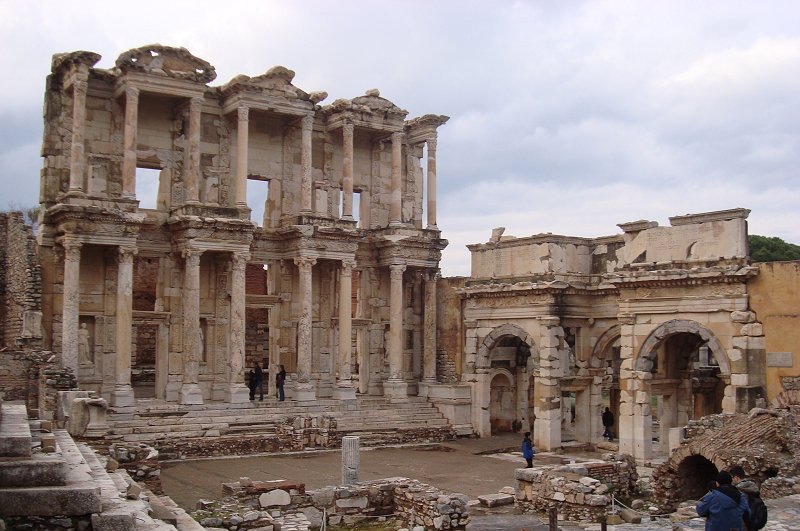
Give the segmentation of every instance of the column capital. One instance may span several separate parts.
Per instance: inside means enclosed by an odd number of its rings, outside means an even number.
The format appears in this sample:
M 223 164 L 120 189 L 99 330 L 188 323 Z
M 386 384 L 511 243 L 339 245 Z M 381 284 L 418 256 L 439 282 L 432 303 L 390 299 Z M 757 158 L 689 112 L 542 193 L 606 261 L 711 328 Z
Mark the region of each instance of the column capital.
M 436 136 L 434 136 L 434 137 L 426 139 L 426 144 L 429 151 L 434 151 L 436 150 L 438 141 Z
M 78 78 L 73 81 L 73 93 L 81 92 L 82 93 L 86 93 L 88 89 L 88 79 Z
M 423 275 L 425 282 L 432 283 L 437 282 L 441 277 L 441 273 L 439 269 L 431 270 L 426 271 Z
M 194 248 L 185 248 L 181 250 L 181 255 L 187 263 L 187 265 L 199 265 L 200 257 L 203 253 L 203 250 L 198 249 Z
M 354 125 L 352 121 L 348 120 L 347 120 L 343 123 L 342 127 L 343 129 L 343 133 L 346 134 L 352 135 L 354 131 Z
M 312 129 L 314 120 L 314 115 L 312 114 L 307 114 L 301 118 L 301 128 L 304 130 L 309 131 Z
M 126 101 L 134 100 L 138 100 L 140 93 L 140 89 L 136 87 L 132 86 L 125 86 L 125 93 Z
M 117 259 L 118 263 L 132 263 L 134 256 L 138 254 L 138 248 L 135 246 L 126 245 L 124 246 L 118 246 L 118 252 Z
M 204 101 L 204 96 L 192 96 L 189 101 L 190 111 L 195 112 L 199 112 Z
M 298 267 L 302 271 L 306 271 L 310 272 L 312 267 L 317 263 L 317 259 L 312 257 L 300 257 L 294 258 L 294 262 Z
M 79 241 L 70 239 L 62 242 L 62 246 L 64 250 L 65 254 L 65 260 L 70 261 L 80 261 L 80 253 L 83 243 Z
M 247 122 L 249 119 L 249 107 L 245 105 L 239 105 L 237 108 L 237 117 L 239 122 Z
M 231 261 L 234 268 L 243 269 L 249 261 L 251 256 L 249 252 L 241 251 L 237 251 L 232 253 Z
M 354 268 L 357 266 L 355 260 L 348 260 L 346 259 L 341 261 L 341 274 L 347 276 L 351 276 Z
M 400 142 L 403 140 L 404 134 L 403 132 L 397 131 L 398 132 L 393 132 L 391 135 L 391 139 L 392 143 Z
M 402 279 L 403 274 L 407 267 L 405 264 L 391 264 L 389 265 L 391 277 L 393 279 Z

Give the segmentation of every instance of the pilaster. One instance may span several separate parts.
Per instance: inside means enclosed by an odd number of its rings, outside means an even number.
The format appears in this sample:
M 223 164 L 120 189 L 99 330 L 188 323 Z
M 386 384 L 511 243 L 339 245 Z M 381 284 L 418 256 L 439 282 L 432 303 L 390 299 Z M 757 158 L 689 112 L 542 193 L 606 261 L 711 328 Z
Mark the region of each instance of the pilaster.
M 343 191 L 342 208 L 342 219 L 347 220 L 353 220 L 353 157 L 354 125 L 347 121 L 343 126 L 343 178 L 342 187 Z
M 427 221 L 428 229 L 433 229 L 438 230 L 436 216 L 436 160 L 437 138 L 435 137 L 427 140 L 427 194 Z
M 73 83 L 73 113 L 69 190 L 71 192 L 83 192 L 83 183 L 85 163 L 85 145 L 86 99 L 88 87 L 88 81 L 85 79 L 76 79 Z
M 203 99 L 202 97 L 194 97 L 190 99 L 189 108 L 188 147 L 187 169 L 185 178 L 186 200 L 187 203 L 199 203 L 200 170 L 200 150 L 201 128 L 201 118 Z
M 312 206 L 312 145 L 313 115 L 306 115 L 301 120 L 302 137 L 301 144 L 301 172 L 300 210 L 303 214 L 311 212 Z

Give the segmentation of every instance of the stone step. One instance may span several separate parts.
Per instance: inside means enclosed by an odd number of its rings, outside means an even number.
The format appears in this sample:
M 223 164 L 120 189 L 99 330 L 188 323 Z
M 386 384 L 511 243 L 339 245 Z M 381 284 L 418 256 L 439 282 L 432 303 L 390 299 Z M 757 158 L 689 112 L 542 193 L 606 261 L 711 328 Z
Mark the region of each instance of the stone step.
M 2 409 L 2 417 L 0 417 L 0 457 L 30 457 L 32 454 L 31 450 L 32 446 L 32 438 L 25 404 L 8 404 L 4 403 L 0 405 Z
M 23 487 L 64 485 L 66 480 L 66 472 L 64 460 L 57 456 L 51 455 L 35 454 L 28 458 L 4 458 L 0 463 L 0 485 L 7 487 Z

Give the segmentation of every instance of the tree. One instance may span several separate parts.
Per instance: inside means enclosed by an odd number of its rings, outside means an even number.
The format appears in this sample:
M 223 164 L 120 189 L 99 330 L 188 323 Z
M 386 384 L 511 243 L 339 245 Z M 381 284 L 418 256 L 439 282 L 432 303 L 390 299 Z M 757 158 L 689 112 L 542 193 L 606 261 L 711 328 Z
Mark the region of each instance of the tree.
M 766 262 L 781 261 L 800 260 L 800 245 L 789 243 L 777 237 L 769 237 L 757 235 L 748 235 L 748 241 L 751 260 L 758 262 Z

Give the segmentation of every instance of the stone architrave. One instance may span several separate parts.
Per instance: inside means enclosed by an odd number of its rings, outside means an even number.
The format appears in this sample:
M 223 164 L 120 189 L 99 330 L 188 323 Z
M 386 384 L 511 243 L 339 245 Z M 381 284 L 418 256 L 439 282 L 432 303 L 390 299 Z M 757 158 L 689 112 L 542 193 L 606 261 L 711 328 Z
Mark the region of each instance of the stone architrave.
M 245 311 L 246 307 L 245 302 L 245 273 L 247 263 L 250 257 L 249 253 L 241 252 L 234 252 L 232 258 L 231 276 L 230 333 L 230 358 L 226 366 L 228 371 L 227 378 L 227 384 L 226 401 L 233 403 L 244 403 L 248 401 L 248 390 L 243 383 L 242 374 L 245 361 L 245 328 L 246 320 Z
M 111 399 L 112 406 L 118 407 L 134 405 L 135 401 L 133 390 L 131 384 L 131 349 L 133 262 L 133 257 L 137 252 L 136 247 L 120 246 L 117 259 L 118 265 L 116 308 L 116 329 L 115 384 Z
M 79 325 L 79 311 L 80 289 L 79 285 L 81 253 L 82 242 L 69 239 L 64 241 L 63 245 L 65 253 L 64 260 L 64 278 L 62 312 L 62 366 L 73 370 L 74 375 L 78 375 Z
M 300 314 L 298 322 L 298 331 L 297 374 L 298 380 L 295 395 L 295 399 L 299 401 L 310 401 L 316 398 L 314 386 L 311 380 L 312 332 L 312 269 L 316 262 L 316 258 L 306 257 L 301 257 L 293 259 L 299 270 L 299 286 Z
M 396 132 L 391 135 L 392 152 L 391 161 L 391 199 L 389 220 L 391 225 L 397 225 L 402 224 L 402 192 L 401 188 L 402 180 L 401 168 L 403 132 Z
M 334 392 L 334 397 L 343 400 L 354 400 L 356 396 L 351 377 L 352 349 L 352 272 L 356 262 L 349 260 L 343 260 L 340 269 L 339 317 L 338 374 L 337 386 Z
M 312 134 L 314 118 L 313 115 L 306 115 L 301 120 L 302 141 L 301 142 L 301 172 L 300 211 L 304 213 L 311 213 L 312 205 Z
M 83 182 L 85 162 L 85 148 L 84 143 L 86 115 L 86 99 L 88 88 L 88 81 L 85 79 L 86 73 L 80 79 L 76 79 L 73 83 L 73 110 L 72 133 L 69 190 L 71 192 L 83 192 Z
M 199 310 L 200 294 L 200 258 L 203 251 L 187 247 L 182 253 L 185 260 L 184 283 L 182 294 L 183 320 L 183 375 L 180 393 L 180 404 L 203 404 L 202 391 L 199 386 L 199 365 L 201 352 L 200 337 L 200 314 Z
M 403 346 L 402 342 L 403 322 L 403 278 L 406 264 L 390 264 L 390 325 L 388 346 L 389 370 L 389 378 L 384 383 L 384 395 L 390 398 L 407 398 L 407 384 L 403 379 Z
M 435 136 L 426 141 L 427 147 L 427 228 L 430 229 L 438 230 L 436 215 L 436 159 L 437 139 Z
M 126 87 L 125 92 L 125 105 L 123 149 L 122 177 L 123 182 L 122 193 L 123 198 L 131 199 L 135 199 L 136 191 L 137 144 L 139 89 L 135 87 Z
M 236 199 L 236 207 L 243 208 L 247 206 L 246 192 L 248 168 L 249 144 L 249 108 L 244 105 L 240 105 L 237 110 L 238 125 L 237 130 L 236 171 L 236 185 L 235 189 Z
M 347 220 L 353 220 L 353 157 L 354 125 L 350 122 L 346 122 L 343 126 L 343 168 L 342 189 L 343 193 L 342 204 L 342 219 Z
M 188 145 L 187 172 L 185 177 L 186 199 L 186 203 L 199 203 L 200 171 L 200 154 L 201 120 L 203 98 L 199 96 L 190 99 L 189 110 Z

